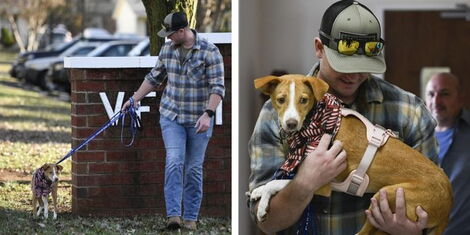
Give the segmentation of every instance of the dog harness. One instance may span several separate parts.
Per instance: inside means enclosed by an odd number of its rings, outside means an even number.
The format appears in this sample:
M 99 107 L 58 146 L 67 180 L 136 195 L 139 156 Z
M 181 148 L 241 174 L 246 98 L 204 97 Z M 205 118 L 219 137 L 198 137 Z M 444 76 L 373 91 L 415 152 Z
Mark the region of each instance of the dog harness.
M 300 163 L 309 153 L 316 149 L 323 134 L 330 134 L 335 137 L 340 127 L 341 117 L 351 115 L 356 116 L 366 127 L 368 145 L 360 163 L 357 169 L 353 170 L 344 182 L 331 182 L 332 190 L 346 193 L 357 196 L 362 197 L 369 183 L 369 178 L 366 173 L 375 156 L 378 149 L 385 144 L 390 136 L 397 137 L 392 131 L 384 128 L 379 125 L 374 125 L 363 116 L 357 112 L 353 110 L 341 107 L 341 101 L 336 97 L 328 93 L 326 93 L 316 106 L 307 116 L 303 126 L 299 131 L 291 133 L 287 133 L 281 129 L 282 134 L 286 135 L 289 151 L 287 159 L 277 172 L 275 178 L 280 179 L 293 178 Z
M 358 118 L 366 127 L 366 132 L 368 141 L 368 145 L 359 165 L 358 168 L 350 172 L 349 176 L 342 182 L 331 182 L 331 186 L 333 190 L 347 193 L 356 196 L 362 197 L 366 190 L 369 183 L 369 178 L 366 173 L 369 167 L 373 160 L 378 149 L 385 144 L 390 136 L 395 138 L 397 137 L 390 129 L 386 129 L 379 125 L 374 125 L 367 119 L 364 116 L 353 110 L 345 108 L 341 108 L 341 115 L 344 116 L 352 115 Z
M 42 196 L 47 196 L 52 190 L 53 181 L 49 180 L 46 178 L 44 170 L 41 168 L 37 170 L 34 175 L 35 183 L 34 192 L 36 197 L 39 198 Z

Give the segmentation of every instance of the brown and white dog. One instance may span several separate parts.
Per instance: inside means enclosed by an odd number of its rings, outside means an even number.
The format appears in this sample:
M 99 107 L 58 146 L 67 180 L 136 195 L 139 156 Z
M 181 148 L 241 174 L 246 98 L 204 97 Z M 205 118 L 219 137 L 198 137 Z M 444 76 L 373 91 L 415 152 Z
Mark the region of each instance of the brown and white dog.
M 442 234 L 446 226 L 452 203 L 452 192 L 450 182 L 444 172 L 431 161 L 418 152 L 396 138 L 388 138 L 375 154 L 372 164 L 366 168 L 369 181 L 366 185 L 365 192 L 375 193 L 374 198 L 379 199 L 378 191 L 382 188 L 386 190 L 390 207 L 395 209 L 395 190 L 400 187 L 405 190 L 406 214 L 412 221 L 417 221 L 417 216 L 415 210 L 417 206 L 421 206 L 428 214 L 428 222 L 427 226 L 432 234 Z M 321 79 L 299 75 L 285 75 L 281 77 L 270 76 L 261 78 L 255 80 L 255 88 L 270 96 L 273 106 L 277 112 L 282 130 L 288 132 L 294 132 L 300 130 L 308 113 L 325 94 L 328 90 L 328 85 Z M 335 178 L 335 182 L 342 182 L 349 177 L 351 172 L 357 169 L 365 151 L 369 144 L 367 128 L 360 119 L 355 116 L 342 116 L 339 129 L 334 139 L 341 141 L 344 149 L 347 154 L 347 168 Z M 287 185 L 290 180 L 274 180 L 251 191 L 250 200 L 260 200 L 256 217 L 261 221 L 265 218 L 269 204 L 269 198 Z M 382 234 L 367 221 L 358 234 Z M 333 182 L 318 190 L 315 194 L 329 196 L 333 187 Z
M 52 192 L 53 206 L 54 206 L 53 213 L 53 219 L 57 219 L 57 185 L 59 180 L 58 175 L 62 171 L 63 167 L 59 165 L 53 164 L 45 164 L 38 169 L 34 171 L 31 184 L 32 196 L 33 215 L 40 216 L 41 212 L 44 211 L 44 219 L 48 219 L 48 195 Z M 37 204 L 39 200 L 39 207 Z

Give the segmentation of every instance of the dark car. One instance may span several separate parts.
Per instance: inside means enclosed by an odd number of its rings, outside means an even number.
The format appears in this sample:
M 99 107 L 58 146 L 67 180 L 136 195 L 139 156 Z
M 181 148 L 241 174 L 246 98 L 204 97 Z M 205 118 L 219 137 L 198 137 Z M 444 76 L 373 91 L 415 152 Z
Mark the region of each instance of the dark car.
M 105 42 L 114 40 L 118 39 L 106 31 L 101 29 L 96 29 L 90 28 L 85 30 L 84 34 L 73 38 L 72 41 L 63 43 L 44 50 L 33 51 L 20 53 L 17 58 L 13 63 L 10 71 L 9 72 L 11 76 L 17 78 L 22 79 L 26 78 L 25 64 L 27 61 L 40 58 L 57 56 L 80 41 L 101 42 Z
M 44 78 L 50 66 L 54 63 L 59 61 L 63 61 L 63 57 L 78 56 L 84 56 L 99 46 L 102 42 L 79 42 L 74 45 L 62 53 L 57 56 L 53 57 L 47 57 L 30 60 L 25 63 L 25 72 L 26 70 L 25 78 L 27 82 L 38 85 L 43 89 L 48 90 L 52 88 L 48 85 L 48 81 Z
M 133 47 L 137 45 L 138 42 L 134 41 L 111 41 L 113 42 L 108 42 L 101 45 L 89 53 L 87 56 L 94 57 L 124 56 L 126 56 Z M 70 83 L 68 78 L 68 74 L 66 69 L 64 69 L 64 61 L 57 61 L 50 66 L 46 75 L 46 81 L 50 81 L 56 85 L 59 85 L 59 87 L 69 92 L 70 92 Z

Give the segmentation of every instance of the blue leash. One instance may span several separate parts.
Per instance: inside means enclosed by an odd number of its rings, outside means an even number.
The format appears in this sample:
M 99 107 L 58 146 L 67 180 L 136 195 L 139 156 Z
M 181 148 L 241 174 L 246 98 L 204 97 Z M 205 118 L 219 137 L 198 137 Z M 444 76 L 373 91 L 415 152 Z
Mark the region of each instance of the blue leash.
M 106 123 L 102 127 L 96 131 L 79 145 L 79 146 L 75 148 L 70 150 L 65 156 L 56 163 L 56 165 L 60 164 L 60 163 L 73 155 L 77 151 L 87 144 L 97 136 L 118 120 L 120 118 L 122 118 L 121 122 L 122 126 L 121 131 L 121 143 L 128 147 L 130 147 L 133 143 L 138 130 L 142 130 L 142 126 L 139 118 L 138 117 L 136 111 L 138 109 L 134 107 L 134 101 L 132 97 L 128 100 L 130 100 L 130 105 L 126 112 L 121 111 L 117 113 Z M 126 113 L 130 113 L 129 114 L 131 120 L 130 125 L 130 130 L 132 138 L 129 144 L 124 144 L 123 141 L 123 134 L 124 124 Z
M 138 130 L 142 131 L 142 126 L 139 118 L 136 112 L 137 108 L 134 108 L 134 101 L 132 97 L 128 100 L 130 101 L 130 105 L 128 109 L 127 108 L 127 113 L 129 113 L 130 119 L 130 130 L 132 138 L 129 144 L 124 144 L 123 140 L 123 136 L 122 134 L 124 129 L 125 113 L 121 115 L 122 117 L 121 124 L 122 122 L 121 131 L 121 143 L 127 147 L 130 147 L 133 143 Z
M 297 223 L 296 235 L 301 235 L 301 234 L 305 235 L 312 234 L 320 234 L 318 225 L 316 222 L 316 217 L 313 206 L 312 205 L 310 201 L 309 203 L 302 213 L 302 215 Z M 295 176 L 295 175 L 294 171 L 290 172 L 282 172 L 278 168 L 271 179 L 288 179 L 292 180 Z

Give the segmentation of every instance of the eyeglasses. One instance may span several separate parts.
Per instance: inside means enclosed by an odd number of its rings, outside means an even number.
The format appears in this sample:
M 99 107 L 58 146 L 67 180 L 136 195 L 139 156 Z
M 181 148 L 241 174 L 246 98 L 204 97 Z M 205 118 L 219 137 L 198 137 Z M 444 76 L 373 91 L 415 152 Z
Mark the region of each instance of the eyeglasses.
M 379 41 L 358 40 L 352 39 L 335 39 L 323 32 L 319 31 L 320 35 L 325 37 L 331 41 L 333 49 L 337 50 L 340 54 L 348 55 L 359 54 L 364 54 L 368 56 L 376 56 L 380 54 L 383 49 L 385 42 L 384 40 L 380 38 Z

